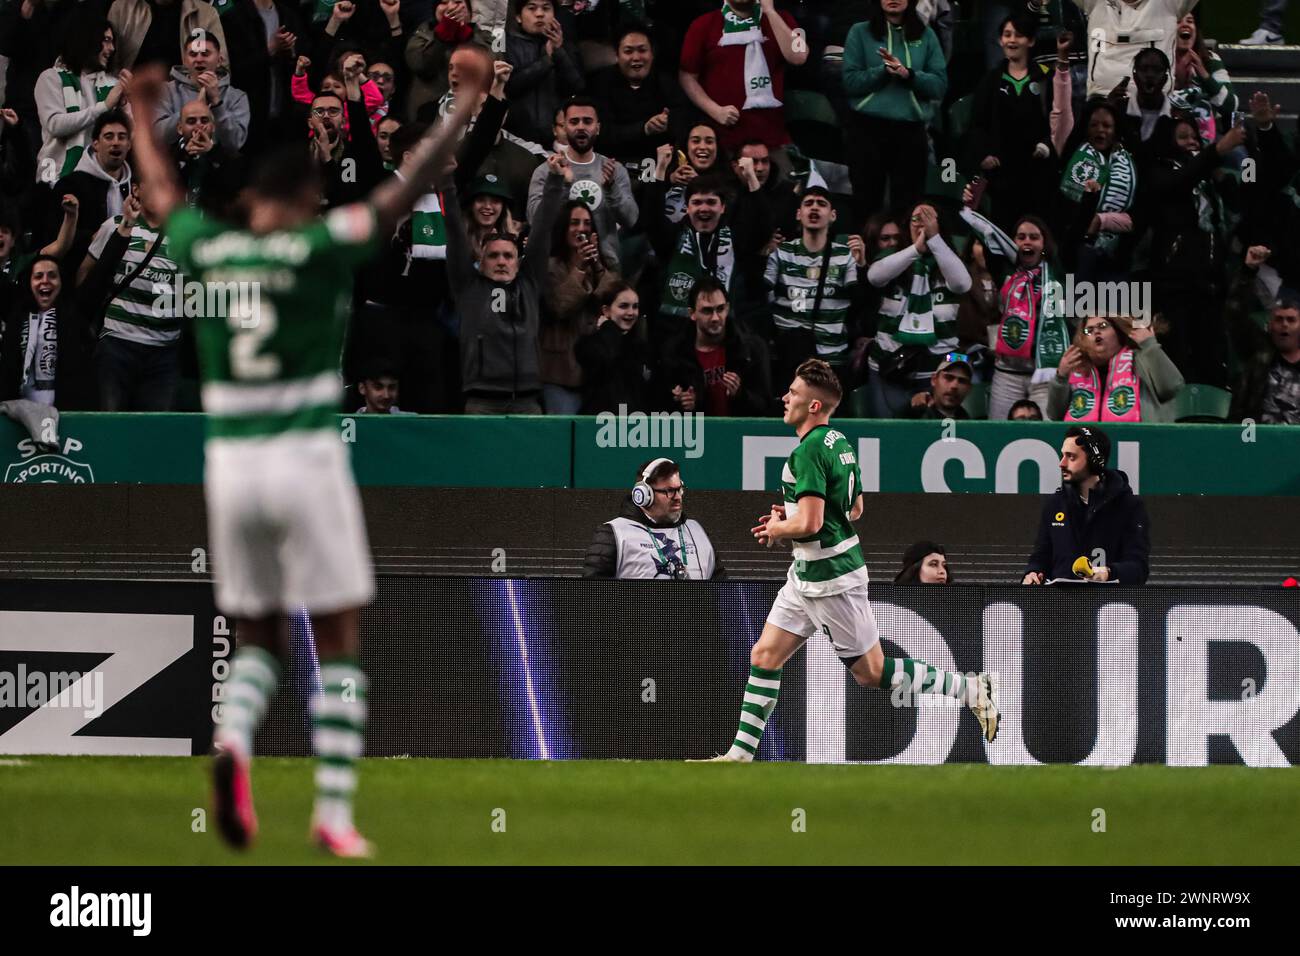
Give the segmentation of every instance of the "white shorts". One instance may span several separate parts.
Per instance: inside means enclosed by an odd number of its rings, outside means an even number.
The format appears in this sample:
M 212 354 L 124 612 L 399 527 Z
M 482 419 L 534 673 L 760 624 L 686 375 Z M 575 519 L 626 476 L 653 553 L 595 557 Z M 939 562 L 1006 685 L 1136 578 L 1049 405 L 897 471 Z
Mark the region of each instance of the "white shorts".
M 797 591 L 792 580 L 788 578 L 775 601 L 767 618 L 768 622 L 789 632 L 811 638 L 819 629 L 825 631 L 837 656 L 847 659 L 862 656 L 879 641 L 879 631 L 868 597 L 867 585 L 860 585 L 840 593 L 819 597 L 806 596 Z
M 337 433 L 319 431 L 281 436 L 261 441 L 209 441 L 205 448 L 205 483 L 209 540 L 213 559 L 217 607 L 225 614 L 242 617 L 260 617 L 304 607 L 311 613 L 326 613 L 364 606 L 374 597 L 374 575 L 359 497 L 350 466 L 349 455 Z

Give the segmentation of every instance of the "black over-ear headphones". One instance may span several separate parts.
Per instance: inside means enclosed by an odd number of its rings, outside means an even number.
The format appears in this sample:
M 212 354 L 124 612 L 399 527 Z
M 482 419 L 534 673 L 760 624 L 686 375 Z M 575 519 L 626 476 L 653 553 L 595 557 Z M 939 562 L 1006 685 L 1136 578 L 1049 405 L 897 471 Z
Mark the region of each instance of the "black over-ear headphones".
M 1099 443 L 1092 430 L 1085 426 L 1081 426 L 1079 430 L 1081 434 L 1077 439 L 1085 450 L 1090 470 L 1093 474 L 1099 476 L 1103 474 L 1106 466 L 1106 460 L 1103 454 Z

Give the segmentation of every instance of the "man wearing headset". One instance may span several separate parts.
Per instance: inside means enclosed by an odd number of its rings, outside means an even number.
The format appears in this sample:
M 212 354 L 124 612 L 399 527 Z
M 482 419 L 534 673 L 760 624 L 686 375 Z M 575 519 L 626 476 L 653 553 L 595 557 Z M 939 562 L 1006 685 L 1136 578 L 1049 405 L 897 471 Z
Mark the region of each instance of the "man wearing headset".
M 619 516 L 599 526 L 584 560 L 583 577 L 632 578 L 678 580 L 715 580 L 725 577 L 725 572 L 706 533 L 699 522 L 684 516 L 684 486 L 678 466 L 668 458 L 657 458 L 638 468 L 635 484 L 626 498 Z
M 1073 426 L 1066 432 L 1060 462 L 1063 485 L 1044 503 L 1036 544 L 1027 562 L 1023 585 L 1042 584 L 1047 580 L 1064 579 L 1122 583 L 1128 585 L 1144 584 L 1149 576 L 1150 522 L 1144 503 L 1134 493 L 1124 472 L 1106 467 L 1112 444 L 1103 431 L 1093 426 Z

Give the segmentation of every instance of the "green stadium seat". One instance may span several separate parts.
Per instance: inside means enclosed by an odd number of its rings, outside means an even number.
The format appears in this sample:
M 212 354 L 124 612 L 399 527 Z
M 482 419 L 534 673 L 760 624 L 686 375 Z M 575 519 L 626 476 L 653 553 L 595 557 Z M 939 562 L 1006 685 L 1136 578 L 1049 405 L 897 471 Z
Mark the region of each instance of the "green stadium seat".
M 821 93 L 807 90 L 787 89 L 785 93 L 784 110 L 784 117 L 787 123 L 800 122 L 818 123 L 838 127 L 840 122 L 829 99 Z
M 1228 419 L 1232 396 L 1231 392 L 1217 387 L 1199 384 L 1186 384 L 1175 399 L 1175 421 L 1209 423 L 1224 422 Z
M 872 418 L 872 406 L 868 385 L 862 385 L 852 391 L 849 396 L 848 406 L 851 418 Z
M 977 382 L 972 384 L 971 390 L 962 405 L 972 419 L 987 419 L 989 410 L 990 398 L 990 383 Z
M 927 176 L 924 196 L 960 207 L 964 188 L 968 180 L 958 172 L 955 182 L 949 183 L 944 181 L 942 167 L 932 165 L 927 168 Z
M 965 142 L 973 120 L 973 105 L 974 95 L 970 94 L 956 100 L 949 106 L 945 118 L 944 127 L 945 139 L 950 149 L 954 152 Z
M 829 99 L 820 93 L 804 90 L 791 90 L 787 89 L 784 110 L 787 127 L 804 156 L 828 162 L 846 163 L 842 126 Z

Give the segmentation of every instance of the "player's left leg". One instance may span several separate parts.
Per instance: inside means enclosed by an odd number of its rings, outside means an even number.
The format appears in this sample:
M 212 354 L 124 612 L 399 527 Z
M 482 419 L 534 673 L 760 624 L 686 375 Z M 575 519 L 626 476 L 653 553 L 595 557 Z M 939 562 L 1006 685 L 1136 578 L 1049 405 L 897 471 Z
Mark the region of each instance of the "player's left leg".
M 849 592 L 834 597 L 844 599 L 838 602 L 823 598 L 817 602 L 818 616 L 828 618 L 822 622 L 830 633 L 836 650 L 860 686 L 890 691 L 897 687 L 905 694 L 933 693 L 951 697 L 969 706 L 979 722 L 986 740 L 990 742 L 997 736 L 1000 715 L 994 702 L 995 684 L 990 674 L 967 675 L 944 670 L 915 659 L 886 657 L 880 645 L 877 625 L 863 587 L 863 593 Z
M 273 614 L 259 617 L 235 618 L 235 637 L 238 645 L 232 660 L 230 676 L 226 682 L 220 722 L 214 732 L 213 789 L 214 813 L 219 834 L 232 847 L 243 849 L 251 845 L 257 833 L 257 822 L 253 804 L 251 780 L 251 763 L 254 733 L 264 717 L 280 676 L 280 660 L 286 657 L 287 637 L 287 620 L 283 615 Z
M 356 762 L 363 752 L 365 723 L 367 715 L 367 678 L 358 665 L 359 609 L 354 608 L 311 617 L 320 660 L 321 690 L 313 695 L 310 703 L 313 749 L 318 759 L 315 777 L 316 796 L 312 820 L 313 839 L 338 856 L 361 857 L 372 855 L 373 849 L 357 832 L 353 822 L 353 798 L 357 785 Z

